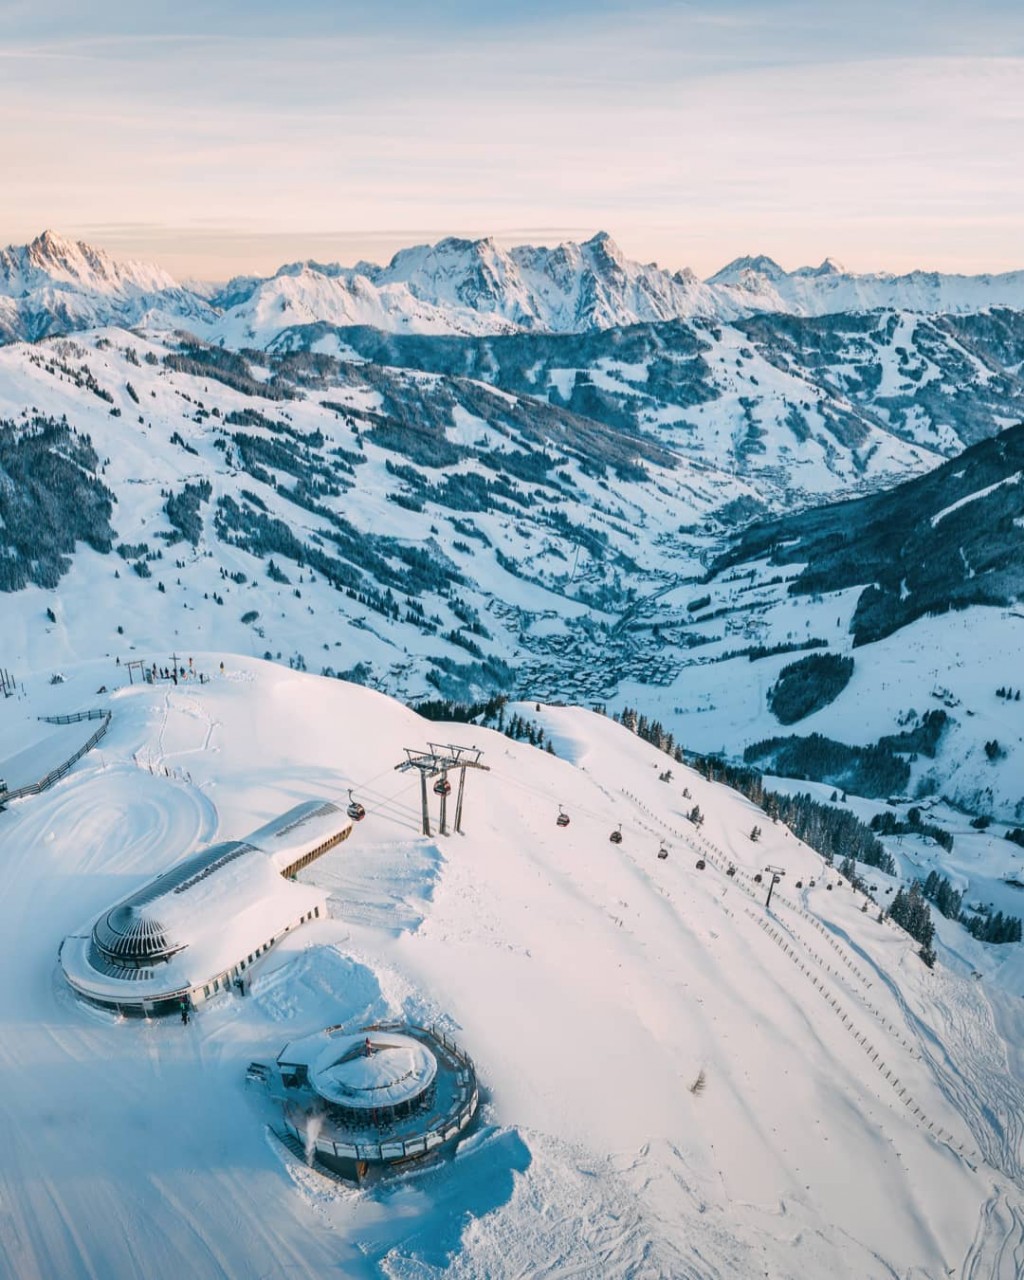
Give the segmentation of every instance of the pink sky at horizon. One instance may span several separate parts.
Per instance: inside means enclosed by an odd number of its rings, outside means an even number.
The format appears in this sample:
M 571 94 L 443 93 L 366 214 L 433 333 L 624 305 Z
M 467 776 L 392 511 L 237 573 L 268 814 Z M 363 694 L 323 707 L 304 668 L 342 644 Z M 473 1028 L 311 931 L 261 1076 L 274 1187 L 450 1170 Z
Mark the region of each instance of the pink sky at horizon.
M 650 0 L 635 11 L 606 0 L 583 19 L 577 0 L 511 7 L 502 20 L 449 0 L 431 27 L 406 6 L 406 24 L 356 23 L 353 6 L 326 7 L 299 0 L 292 16 L 253 0 L 249 23 L 214 31 L 219 16 L 184 0 L 176 7 L 193 25 L 164 30 L 145 12 L 105 0 L 112 30 L 96 35 L 75 32 L 76 10 L 69 5 L 55 22 L 28 31 L 33 15 L 61 4 L 22 5 L 23 37 L 0 36 L 0 108 L 7 126 L 0 137 L 0 241 L 23 244 L 48 227 L 122 257 L 156 261 L 177 277 L 222 280 L 239 273 L 268 274 L 289 260 L 387 261 L 398 248 L 450 236 L 492 236 L 500 243 L 556 243 L 607 230 L 630 258 L 708 276 L 738 255 L 765 253 L 788 269 L 833 257 L 853 271 L 999 272 L 1023 267 L 1024 22 L 999 0 L 983 0 L 968 32 L 952 0 L 934 0 L 909 15 L 868 0 L 865 15 L 827 12 L 798 0 L 761 5 L 733 0 L 703 12 L 695 3 Z

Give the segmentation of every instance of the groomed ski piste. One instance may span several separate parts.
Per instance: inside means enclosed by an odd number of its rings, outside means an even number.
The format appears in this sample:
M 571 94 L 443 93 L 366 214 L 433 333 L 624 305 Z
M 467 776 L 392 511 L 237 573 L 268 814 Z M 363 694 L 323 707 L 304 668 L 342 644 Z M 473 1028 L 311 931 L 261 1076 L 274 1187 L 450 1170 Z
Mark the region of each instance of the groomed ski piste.
M 24 674 L 25 696 L 8 714 L 52 715 L 93 705 L 98 685 L 113 716 L 106 739 L 49 790 L 0 812 L 0 949 L 0 1277 L 37 1277 L 507 1277 L 872 1278 L 1010 1280 L 1024 1269 L 1024 1174 L 1021 1003 L 988 984 L 922 965 L 914 944 L 789 833 L 735 793 L 683 768 L 612 721 L 587 710 L 524 704 L 513 709 L 543 726 L 557 757 L 476 726 L 429 723 L 380 693 L 253 660 L 213 653 L 196 657 L 210 683 L 122 687 L 111 659 L 64 668 L 65 682 Z M 329 895 L 330 916 L 295 929 L 248 969 L 248 993 L 218 992 L 183 1026 L 177 1018 L 125 1019 L 78 1001 L 61 976 L 56 951 L 63 937 L 204 844 L 238 838 L 312 795 L 343 802 L 350 786 L 368 811 L 349 839 L 297 874 Z M 473 1055 L 482 1092 L 480 1115 L 454 1155 L 359 1189 L 322 1176 L 273 1136 L 264 1104 L 244 1082 L 247 1065 L 322 1027 L 393 1021 L 441 1028 Z M 393 767 L 428 741 L 478 746 L 491 770 L 468 778 L 462 836 L 419 834 L 419 779 Z M 755 874 L 768 864 L 786 868 L 768 912 Z M 706 819 L 698 830 L 684 816 L 697 803 Z

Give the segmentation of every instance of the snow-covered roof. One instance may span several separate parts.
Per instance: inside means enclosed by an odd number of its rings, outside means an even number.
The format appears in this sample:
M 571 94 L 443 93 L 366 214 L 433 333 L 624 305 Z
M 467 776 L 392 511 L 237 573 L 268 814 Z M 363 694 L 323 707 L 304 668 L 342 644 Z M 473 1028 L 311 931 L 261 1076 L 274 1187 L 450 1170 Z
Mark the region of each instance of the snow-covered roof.
M 317 1093 L 328 1101 L 355 1108 L 377 1108 L 383 1105 L 396 1105 L 420 1096 L 436 1076 L 437 1063 L 433 1054 L 425 1044 L 413 1037 L 396 1032 L 339 1035 L 327 1032 L 328 1042 L 316 1057 L 310 1068 L 310 1082 Z
M 97 999 L 146 1000 L 195 989 L 240 963 L 327 901 L 321 889 L 284 878 L 296 864 L 347 838 L 352 824 L 335 804 L 313 799 L 296 806 L 243 839 L 216 843 L 193 853 L 104 912 L 84 931 L 65 940 L 60 959 L 71 985 Z

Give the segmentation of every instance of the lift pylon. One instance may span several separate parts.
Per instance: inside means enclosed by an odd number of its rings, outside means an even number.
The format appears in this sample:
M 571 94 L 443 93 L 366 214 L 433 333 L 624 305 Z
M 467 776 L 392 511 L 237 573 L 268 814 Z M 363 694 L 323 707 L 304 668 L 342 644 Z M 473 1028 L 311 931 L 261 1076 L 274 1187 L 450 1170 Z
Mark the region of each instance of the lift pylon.
M 459 773 L 459 784 L 456 802 L 454 831 L 461 833 L 463 812 L 466 770 L 471 768 L 489 771 L 489 767 L 480 762 L 481 750 L 452 744 L 428 743 L 428 750 L 404 748 L 406 759 L 394 767 L 398 772 L 415 769 L 419 772 L 421 781 L 422 834 L 431 835 L 428 779 L 439 778 L 434 788 L 440 796 L 440 814 L 439 835 L 449 835 L 447 823 L 447 800 L 452 788 L 447 778 L 449 772 L 457 769 Z

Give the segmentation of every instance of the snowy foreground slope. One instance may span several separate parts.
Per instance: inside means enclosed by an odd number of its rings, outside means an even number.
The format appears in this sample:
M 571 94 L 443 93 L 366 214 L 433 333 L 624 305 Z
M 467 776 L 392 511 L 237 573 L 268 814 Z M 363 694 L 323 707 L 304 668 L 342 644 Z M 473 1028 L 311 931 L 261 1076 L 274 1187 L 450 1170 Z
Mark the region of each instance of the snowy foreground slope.
M 430 724 L 379 693 L 245 659 L 198 656 L 210 684 L 125 688 L 109 660 L 69 669 L 63 686 L 30 677 L 23 700 L 5 704 L 8 722 L 104 703 L 115 712 L 108 738 L 53 790 L 0 813 L 0 858 L 7 873 L 0 918 L 5 980 L 0 997 L 0 1275 L 13 1277 L 554 1276 L 792 1277 L 1015 1277 L 1024 1263 L 1020 1003 L 942 970 L 926 971 L 907 936 L 861 911 L 862 900 L 795 839 L 738 796 L 680 767 L 659 782 L 667 759 L 611 721 L 578 709 L 519 707 L 545 727 L 559 759 L 474 726 Z M 190 1024 L 121 1022 L 75 1003 L 58 978 L 55 951 L 64 934 L 202 842 L 237 835 L 309 795 L 342 796 L 351 785 L 370 811 L 351 840 L 301 874 L 330 890 L 333 918 L 296 932 L 254 968 L 251 995 L 215 998 Z M 475 1057 L 487 1097 L 480 1126 L 449 1164 L 365 1191 L 347 1190 L 305 1168 L 267 1136 L 261 1100 L 244 1092 L 245 1066 L 308 1030 L 395 1016 L 442 1020 Z M 403 750 L 432 740 L 475 743 L 492 772 L 469 778 L 464 837 L 419 836 L 416 778 L 393 772 Z M 769 862 L 788 870 L 768 915 L 749 875 Z M 700 833 L 682 816 L 697 802 L 707 818 Z M 572 815 L 568 829 L 554 825 L 559 803 Z M 759 845 L 748 838 L 758 818 L 766 829 Z M 623 846 L 607 841 L 621 821 Z

